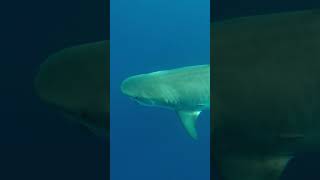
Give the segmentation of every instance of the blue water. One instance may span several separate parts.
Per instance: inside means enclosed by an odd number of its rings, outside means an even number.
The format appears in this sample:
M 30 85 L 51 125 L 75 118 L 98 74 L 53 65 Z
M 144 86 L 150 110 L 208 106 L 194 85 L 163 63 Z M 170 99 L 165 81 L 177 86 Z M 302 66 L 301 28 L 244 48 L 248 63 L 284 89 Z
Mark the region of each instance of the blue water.
M 209 111 L 205 111 L 199 118 L 197 125 L 200 140 L 194 141 L 188 136 L 181 124 L 175 112 L 170 110 L 138 105 L 120 92 L 121 81 L 131 75 L 191 65 L 208 64 L 210 60 L 209 47 L 210 4 L 209 0 L 179 0 L 175 1 L 167 0 L 155 1 L 139 0 L 135 1 L 127 0 L 111 1 L 110 25 L 111 65 L 111 159 L 111 180 L 133 179 L 146 180 L 193 180 L 197 179 L 204 180 L 210 178 L 210 136 L 209 131 L 210 115 Z

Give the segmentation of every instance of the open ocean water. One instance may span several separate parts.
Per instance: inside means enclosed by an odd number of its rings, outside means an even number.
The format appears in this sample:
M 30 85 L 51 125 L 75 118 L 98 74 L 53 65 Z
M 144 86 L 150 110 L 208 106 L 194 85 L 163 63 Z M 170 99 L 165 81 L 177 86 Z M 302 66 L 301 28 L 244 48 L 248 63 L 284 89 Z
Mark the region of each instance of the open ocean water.
M 111 1 L 110 23 L 111 81 L 110 103 L 111 109 L 111 179 L 116 180 L 130 179 L 149 180 L 180 180 L 210 179 L 210 136 L 209 131 L 210 115 L 209 110 L 203 112 L 198 119 L 197 126 L 199 134 L 199 140 L 195 141 L 187 134 L 175 112 L 170 110 L 138 105 L 120 92 L 120 85 L 123 80 L 132 75 L 193 65 L 209 64 L 210 60 L 209 54 L 210 42 L 209 36 L 210 14 L 210 2 L 206 0 L 194 1 L 189 0 L 183 1 L 172 1 L 168 0 L 156 1 L 139 0 L 135 1 L 124 0 Z

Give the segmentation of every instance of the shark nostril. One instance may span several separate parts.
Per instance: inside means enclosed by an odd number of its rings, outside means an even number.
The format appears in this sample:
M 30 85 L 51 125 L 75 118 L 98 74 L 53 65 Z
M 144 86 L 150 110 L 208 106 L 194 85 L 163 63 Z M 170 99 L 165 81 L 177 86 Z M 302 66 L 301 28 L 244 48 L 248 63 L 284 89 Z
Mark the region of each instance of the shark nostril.
M 139 101 L 139 97 L 135 96 L 136 97 L 132 97 L 133 100 L 138 103 Z

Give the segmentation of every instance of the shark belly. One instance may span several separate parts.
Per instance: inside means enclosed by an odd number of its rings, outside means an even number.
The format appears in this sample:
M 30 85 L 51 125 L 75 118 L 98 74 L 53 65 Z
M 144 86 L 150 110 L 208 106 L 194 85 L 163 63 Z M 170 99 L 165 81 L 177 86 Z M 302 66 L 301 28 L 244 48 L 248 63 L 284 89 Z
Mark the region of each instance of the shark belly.
M 210 86 L 208 82 L 205 82 L 200 79 L 193 79 L 188 82 L 184 82 L 184 86 L 183 87 L 174 85 L 175 86 L 171 86 L 177 96 L 177 101 L 175 101 L 171 104 L 168 105 L 172 107 L 176 110 L 184 110 L 197 111 L 195 110 L 201 111 L 209 108 L 210 106 Z M 182 81 L 181 84 L 183 83 Z

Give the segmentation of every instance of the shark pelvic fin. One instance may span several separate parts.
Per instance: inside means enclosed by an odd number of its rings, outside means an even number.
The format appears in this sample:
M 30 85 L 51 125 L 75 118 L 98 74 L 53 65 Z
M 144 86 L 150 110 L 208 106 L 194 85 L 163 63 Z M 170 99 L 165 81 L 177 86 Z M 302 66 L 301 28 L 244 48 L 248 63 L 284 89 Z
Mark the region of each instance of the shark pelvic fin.
M 198 117 L 201 112 L 202 111 L 177 111 L 177 112 L 184 127 L 188 133 L 192 138 L 196 140 L 197 138 L 197 133 L 195 125 L 195 123 Z

